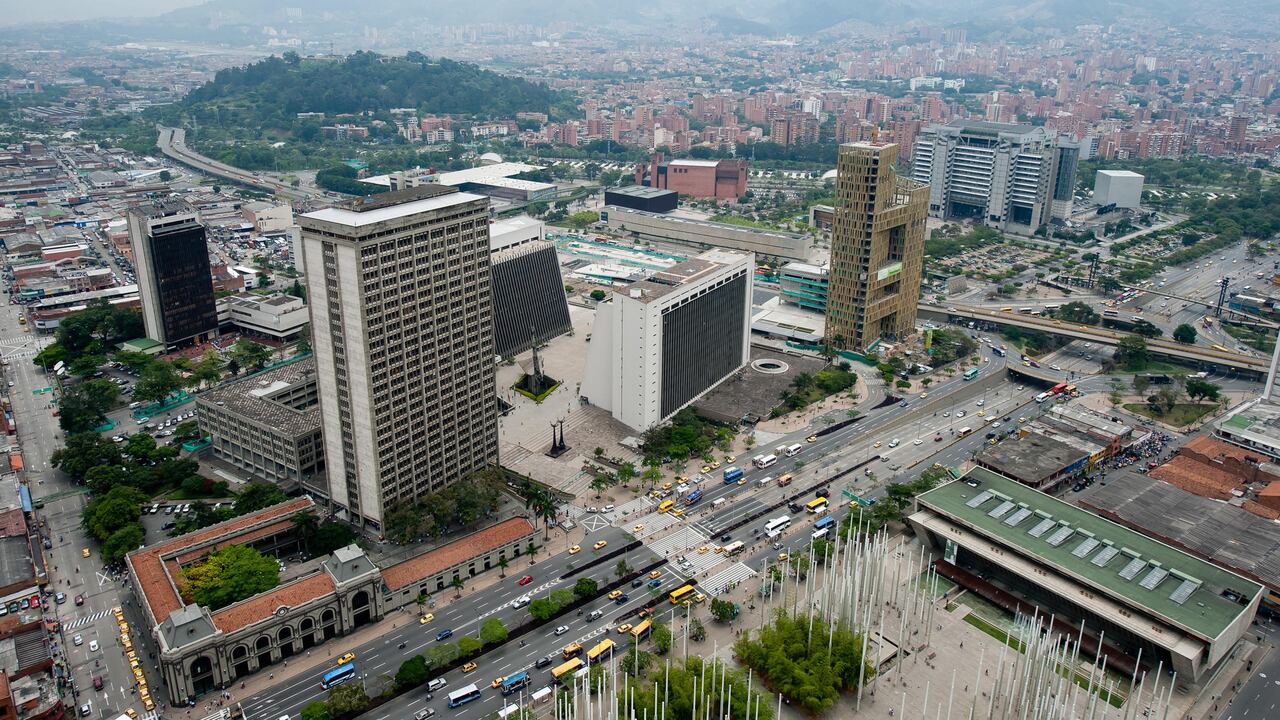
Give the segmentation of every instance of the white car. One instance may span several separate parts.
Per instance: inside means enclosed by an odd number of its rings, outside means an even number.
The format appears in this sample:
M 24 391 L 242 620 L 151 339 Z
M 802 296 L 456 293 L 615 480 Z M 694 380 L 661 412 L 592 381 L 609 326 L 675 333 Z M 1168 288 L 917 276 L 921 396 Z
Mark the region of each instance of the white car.
M 73 643 L 75 646 L 79 646 L 83 644 L 83 638 L 81 634 L 77 634 L 73 636 Z
M 554 632 L 554 636 L 560 636 L 568 632 L 570 628 L 568 626 L 562 625 L 556 628 Z
M 983 407 L 985 403 L 985 399 L 979 399 L 975 404 L 979 407 Z
M 943 417 L 950 417 L 951 414 L 950 411 L 944 411 L 943 413 Z
M 613 504 L 611 504 L 604 506 L 601 510 L 601 512 L 609 512 L 613 511 L 615 507 Z
M 526 595 L 514 599 L 511 603 L 511 607 L 517 609 L 522 608 L 530 604 L 531 600 L 530 596 Z
M 962 418 L 966 415 L 966 411 L 962 410 L 958 410 L 956 414 L 957 419 L 958 418 Z
M 99 649 L 99 643 L 95 640 L 91 640 L 89 643 L 89 650 L 92 652 L 97 652 Z
M 1061 371 L 1061 367 L 1055 364 L 1050 364 L 1050 368 L 1055 371 Z
M 922 444 L 923 440 L 919 438 L 917 438 L 913 440 L 913 445 L 917 446 Z

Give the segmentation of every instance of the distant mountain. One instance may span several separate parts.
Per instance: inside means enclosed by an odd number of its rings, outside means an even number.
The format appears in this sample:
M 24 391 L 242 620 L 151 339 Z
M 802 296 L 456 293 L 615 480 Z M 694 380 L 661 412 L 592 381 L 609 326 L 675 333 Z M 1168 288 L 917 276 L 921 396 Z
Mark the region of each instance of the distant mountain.
M 192 91 L 177 105 L 161 109 L 162 113 L 210 116 L 217 112 L 225 122 L 229 114 L 246 127 L 288 127 L 299 112 L 320 112 L 331 114 L 383 111 L 398 107 L 415 107 L 428 112 L 476 115 L 483 117 L 510 117 L 520 110 L 553 113 L 555 104 L 566 101 L 566 95 L 539 84 L 485 70 L 470 64 L 430 58 L 419 53 L 390 57 L 368 52 L 358 52 L 340 60 L 301 60 L 295 55 L 272 57 L 247 66 L 219 71 L 214 80 Z

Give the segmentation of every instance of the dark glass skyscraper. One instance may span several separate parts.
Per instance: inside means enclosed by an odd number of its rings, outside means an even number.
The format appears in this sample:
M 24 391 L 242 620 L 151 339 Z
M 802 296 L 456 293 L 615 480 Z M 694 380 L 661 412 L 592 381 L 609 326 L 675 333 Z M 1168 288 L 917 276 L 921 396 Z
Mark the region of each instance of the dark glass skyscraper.
M 130 234 L 145 326 L 148 337 L 170 346 L 201 339 L 217 330 L 218 325 L 205 230 L 196 210 L 183 201 L 167 198 L 143 203 L 130 209 L 128 218 Z

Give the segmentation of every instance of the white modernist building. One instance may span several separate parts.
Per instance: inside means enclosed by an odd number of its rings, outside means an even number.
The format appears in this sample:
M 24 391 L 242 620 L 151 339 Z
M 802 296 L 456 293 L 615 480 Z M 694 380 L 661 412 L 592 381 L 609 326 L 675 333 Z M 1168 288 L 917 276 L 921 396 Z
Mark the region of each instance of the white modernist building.
M 640 432 L 662 423 L 746 365 L 749 359 L 751 298 L 754 254 L 716 248 L 618 289 L 598 307 L 580 394 L 588 401 L 611 412 L 614 418 Z
M 1143 175 L 1128 170 L 1099 170 L 1096 175 L 1094 191 L 1094 200 L 1100 206 L 1113 204 L 1118 208 L 1124 208 L 1135 209 L 1139 207 L 1145 179 Z

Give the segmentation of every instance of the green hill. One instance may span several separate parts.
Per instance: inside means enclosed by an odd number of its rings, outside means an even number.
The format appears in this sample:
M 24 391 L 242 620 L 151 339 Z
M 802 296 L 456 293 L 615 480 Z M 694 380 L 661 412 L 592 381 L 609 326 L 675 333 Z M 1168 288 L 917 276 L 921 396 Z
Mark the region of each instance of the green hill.
M 384 56 L 369 52 L 358 52 L 342 59 L 303 59 L 292 53 L 269 58 L 250 65 L 218 71 L 214 80 L 190 92 L 182 101 L 159 110 L 166 120 L 177 121 L 194 118 L 198 123 L 262 130 L 290 131 L 297 127 L 297 113 L 320 112 L 328 115 L 369 112 L 384 119 L 389 109 L 411 107 L 427 113 L 463 114 L 480 118 L 511 117 L 520 110 L 557 114 L 572 107 L 570 97 L 537 83 L 498 74 L 469 64 L 411 53 L 405 56 Z

